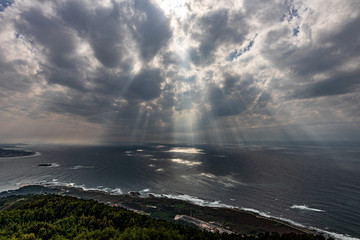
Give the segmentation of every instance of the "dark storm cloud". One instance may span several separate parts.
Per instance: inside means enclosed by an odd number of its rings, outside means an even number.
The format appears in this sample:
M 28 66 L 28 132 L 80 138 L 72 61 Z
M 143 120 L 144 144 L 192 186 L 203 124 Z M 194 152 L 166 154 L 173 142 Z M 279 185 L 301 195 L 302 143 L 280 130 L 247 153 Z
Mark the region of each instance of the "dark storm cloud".
M 30 41 L 34 41 L 35 44 L 40 44 L 44 48 L 43 52 L 47 55 L 49 61 L 55 66 L 60 68 L 71 69 L 73 68 L 73 62 L 71 58 L 72 53 L 75 51 L 76 45 L 74 37 L 76 37 L 71 33 L 71 29 L 69 29 L 55 17 L 48 17 L 44 16 L 42 12 L 34 8 L 28 10 L 21 13 L 21 19 L 16 23 L 16 27 L 19 33 L 25 35 Z
M 296 47 L 290 42 L 280 41 L 284 38 L 288 37 L 293 34 L 290 29 L 286 27 L 277 30 L 271 31 L 267 34 L 266 44 L 264 45 L 263 54 L 281 69 L 285 70 L 289 69 L 296 75 L 307 79 L 313 75 L 323 72 L 330 71 L 344 63 L 344 59 L 350 60 L 358 57 L 360 53 L 360 33 L 357 29 L 360 24 L 360 17 L 358 17 L 341 28 L 335 31 L 321 35 L 319 39 L 319 44 L 307 45 L 300 47 Z M 344 90 L 348 87 L 345 86 L 341 88 Z M 345 80 L 343 84 L 348 84 Z M 319 86 L 323 85 L 319 82 Z
M 132 79 L 128 90 L 126 94 L 126 98 L 137 98 L 141 100 L 145 100 L 145 101 L 153 99 L 159 97 L 161 93 L 161 84 L 164 80 L 161 75 L 159 70 L 155 69 L 150 69 L 148 70 L 144 70 L 138 74 Z
M 100 2 L 91 0 L 61 1 L 34 0 L 30 1 L 18 1 L 0 13 L 0 58 L 0 116 L 15 117 L 2 109 L 10 109 L 22 119 L 21 125 L 29 124 L 28 116 L 41 122 L 33 131 L 41 131 L 40 125 L 49 121 L 67 127 L 76 122 L 79 126 L 84 123 L 83 131 L 91 132 L 94 125 L 100 133 L 106 128 L 110 132 L 99 137 L 104 138 L 134 140 L 150 138 L 156 133 L 163 134 L 165 141 L 189 135 L 201 141 L 201 134 L 218 134 L 228 140 L 237 139 L 236 131 L 246 127 L 263 128 L 257 137 L 274 136 L 266 126 L 278 126 L 281 130 L 285 124 L 300 124 L 296 131 L 301 132 L 302 127 L 317 122 L 358 122 L 359 109 L 352 101 L 359 100 L 359 77 L 360 33 L 358 29 L 360 21 L 355 1 L 342 4 L 337 11 L 316 2 L 283 1 L 279 3 L 260 0 L 245 0 L 239 6 L 230 1 L 218 2 L 200 1 L 176 5 L 176 10 L 166 1 L 141 0 Z M 333 25 L 329 28 L 326 16 Z M 348 11 L 350 17 L 346 17 L 343 11 Z
M 356 71 L 349 74 L 340 74 L 328 79 L 309 84 L 303 88 L 296 91 L 294 95 L 295 98 L 312 98 L 326 96 L 339 95 L 358 91 L 360 87 L 360 71 Z
M 360 53 L 360 31 L 358 30 L 360 25 L 360 16 L 342 27 L 342 28 L 330 33 L 322 35 L 319 40 L 319 45 L 312 47 L 305 47 L 298 49 L 296 54 L 285 59 L 293 70 L 300 75 L 308 75 L 332 69 L 344 63 L 344 59 L 350 60 L 358 57 Z
M 359 88 L 360 82 L 358 69 L 351 68 L 342 70 L 336 70 L 345 63 L 356 62 L 360 52 L 360 33 L 357 29 L 360 24 L 360 16 L 344 24 L 341 28 L 337 28 L 332 31 L 321 34 L 318 39 L 318 44 L 306 44 L 300 47 L 293 45 L 292 41 L 284 41 L 284 39 L 293 37 L 291 29 L 286 26 L 272 31 L 268 32 L 265 44 L 262 53 L 269 60 L 282 71 L 289 71 L 292 75 L 288 76 L 289 81 L 280 80 L 276 80 L 270 85 L 275 89 L 281 89 L 283 93 L 286 93 L 287 99 L 301 99 L 323 97 L 328 97 L 356 92 Z M 328 77 L 319 80 L 314 80 L 314 76 L 318 74 L 323 74 Z
M 59 113 L 70 116 L 81 117 L 92 123 L 109 125 L 114 129 L 120 128 L 133 129 L 145 129 L 147 131 L 155 131 L 154 128 L 166 127 L 169 123 L 172 117 L 173 96 L 170 89 L 165 85 L 166 91 L 162 94 L 161 87 L 164 81 L 158 69 L 144 69 L 134 76 L 110 74 L 106 71 L 100 71 L 93 75 L 94 79 L 90 81 L 96 83 L 92 88 L 82 92 L 73 89 L 69 89 L 64 92 L 47 91 L 42 97 L 47 103 L 41 106 L 44 112 Z M 156 103 L 150 101 L 156 99 Z
M 66 27 L 63 22 L 56 17 L 47 17 L 39 9 L 32 8 L 21 13 L 21 19 L 16 22 L 15 26 L 18 32 L 40 49 L 42 54 L 46 57 L 46 62 L 41 63 L 42 67 L 40 73 L 44 75 L 48 82 L 57 84 L 83 91 L 84 88 L 81 77 L 79 75 L 79 70 L 83 66 L 75 52 L 77 47 L 76 38 L 71 28 Z
M 44 112 L 62 113 L 66 115 L 80 116 L 86 118 L 89 122 L 104 123 L 105 119 L 104 118 L 105 114 L 110 110 L 108 106 L 111 106 L 111 99 L 104 97 L 100 95 L 88 94 L 81 93 L 77 91 L 71 89 L 66 92 L 46 92 L 42 97 L 47 100 L 47 104 L 41 107 Z
M 163 12 L 159 8 L 153 4 L 148 0 L 135 0 L 135 10 L 133 18 L 131 18 L 129 24 L 134 37 L 139 45 L 141 54 L 145 61 L 151 60 L 165 44 L 166 45 L 171 36 L 172 36 L 172 32 L 170 28 L 170 19 L 167 19 Z
M 114 3 L 111 8 L 99 7 L 94 10 L 90 9 L 88 3 L 83 1 L 68 1 L 59 11 L 62 18 L 72 27 L 78 32 L 81 37 L 88 40 L 95 54 L 95 57 L 105 66 L 110 68 L 117 67 L 122 64 L 122 60 L 126 52 L 123 45 L 124 37 L 126 33 L 120 6 Z
M 59 12 L 58 16 L 49 17 L 39 10 L 32 8 L 21 13 L 21 20 L 16 23 L 17 31 L 36 44 L 43 48 L 42 52 L 48 60 L 43 63 L 41 72 L 50 83 L 58 84 L 75 89 L 81 92 L 95 90 L 90 88 L 85 84 L 90 82 L 96 86 L 100 86 L 100 90 L 107 89 L 111 92 L 123 87 L 133 63 L 133 58 L 126 47 L 125 41 L 129 41 L 129 33 L 131 33 L 140 49 L 141 53 L 145 60 L 150 60 L 169 39 L 171 35 L 169 21 L 159 9 L 151 3 L 146 1 L 136 2 L 132 5 L 113 3 L 112 7 L 99 7 L 90 10 L 87 1 L 69 1 L 54 8 Z M 106 72 L 100 77 L 94 77 L 83 72 L 88 65 L 86 57 L 79 55 L 76 51 L 80 43 L 76 40 L 80 38 L 90 44 L 96 58 L 104 67 L 120 69 L 126 72 L 119 77 L 100 69 L 99 72 Z M 134 83 L 130 89 L 134 94 L 129 95 L 147 100 L 151 99 L 159 95 L 159 78 L 150 75 L 145 83 L 149 87 L 148 91 L 144 91 L 139 79 L 135 77 Z M 125 9 L 130 6 L 134 7 L 134 16 L 128 16 Z M 113 82 L 119 80 L 117 84 Z M 108 82 L 110 86 L 105 86 Z
M 55 7 L 59 14 L 58 16 L 47 16 L 40 10 L 33 8 L 21 12 L 21 19 L 16 24 L 17 31 L 30 41 L 39 46 L 47 60 L 41 64 L 41 73 L 48 82 L 65 86 L 85 94 L 84 97 L 72 90 L 68 90 L 69 97 L 63 99 L 59 95 L 53 96 L 49 93 L 44 97 L 50 99 L 48 110 L 76 114 L 87 117 L 88 114 L 101 106 L 108 108 L 115 98 L 122 97 L 131 101 L 147 101 L 159 97 L 161 92 L 160 84 L 164 81 L 159 69 L 146 69 L 133 76 L 128 72 L 132 67 L 132 59 L 124 45 L 126 34 L 132 34 L 140 49 L 142 56 L 147 60 L 153 57 L 171 36 L 168 20 L 160 10 L 150 2 L 144 1 L 137 2 L 133 5 L 124 5 L 113 3 L 111 7 L 99 7 L 90 10 L 87 1 L 70 1 Z M 78 38 L 90 44 L 96 58 L 105 68 L 99 67 L 92 73 L 84 73 L 84 68 L 88 66 L 86 56 L 79 55 L 76 51 L 79 46 Z M 134 6 L 134 16 L 125 15 L 128 6 Z M 124 72 L 111 72 L 107 68 L 118 68 Z M 127 31 L 127 26 L 132 29 Z M 59 101 L 53 101 L 53 97 Z
M 159 8 L 147 0 L 130 3 L 118 3 L 112 2 L 112 7 L 99 7 L 94 10 L 89 8 L 88 3 L 83 1 L 69 2 L 60 10 L 60 14 L 65 21 L 77 30 L 82 37 L 88 39 L 91 45 L 97 59 L 106 67 L 121 67 L 125 69 L 130 68 L 132 59 L 127 49 L 128 44 L 132 37 L 139 49 L 140 54 L 145 61 L 151 60 L 158 52 L 161 48 L 165 46 L 172 35 L 170 27 L 170 21 Z
M 99 72 L 94 76 L 96 85 L 91 89 L 84 91 L 78 91 L 74 89 L 69 89 L 65 92 L 46 92 L 42 98 L 47 99 L 46 103 L 43 107 L 48 111 L 57 113 L 58 112 L 66 114 L 81 116 L 92 122 L 102 123 L 107 120 L 109 116 L 113 116 L 121 122 L 121 118 L 126 119 L 133 119 L 128 121 L 131 125 L 137 116 L 137 113 L 140 109 L 140 103 L 160 97 L 161 91 L 161 84 L 163 80 L 158 69 L 146 69 L 133 77 L 127 76 L 123 76 L 111 75 L 106 72 Z M 169 104 L 168 101 L 161 101 L 158 103 L 161 107 L 164 104 Z M 169 98 L 166 94 L 164 97 Z M 156 114 L 161 117 L 160 113 Z M 121 103 L 117 103 L 120 99 Z M 156 107 L 152 106 L 153 110 Z
M 271 102 L 272 98 L 270 94 L 267 92 L 263 92 L 260 96 L 257 102 L 257 107 L 261 108 L 265 108 L 268 103 Z
M 42 110 L 45 112 L 61 113 L 64 115 L 75 116 L 79 116 L 93 123 L 110 125 L 116 128 L 116 126 L 121 126 L 128 129 L 140 129 L 148 127 L 154 130 L 154 128 L 159 126 L 161 121 L 162 122 L 169 124 L 172 116 L 172 109 L 166 106 L 171 99 L 169 96 L 160 97 L 157 104 L 149 103 L 143 106 L 140 98 L 132 98 L 119 102 L 112 96 L 108 96 L 99 94 L 87 93 L 81 93 L 75 90 L 70 90 L 66 92 L 48 92 L 42 97 L 47 100 L 47 104 L 42 106 Z
M 258 91 L 253 85 L 252 87 L 253 81 L 252 77 L 244 77 L 228 75 L 225 78 L 223 87 L 211 87 L 209 95 L 209 99 L 211 106 L 212 115 L 218 117 L 237 115 L 241 113 L 247 109 L 250 104 L 254 101 L 257 95 Z
M 248 26 L 245 19 L 241 13 L 235 13 L 231 14 L 228 9 L 223 9 L 212 12 L 200 18 L 196 23 L 196 27 L 198 27 L 198 31 L 194 31 L 192 34 L 193 39 L 198 41 L 200 44 L 198 48 L 193 48 L 190 53 L 191 60 L 197 65 L 205 65 L 210 64 L 213 60 L 213 54 L 216 50 L 218 46 L 225 44 L 234 43 L 240 45 L 242 44 L 248 31 Z

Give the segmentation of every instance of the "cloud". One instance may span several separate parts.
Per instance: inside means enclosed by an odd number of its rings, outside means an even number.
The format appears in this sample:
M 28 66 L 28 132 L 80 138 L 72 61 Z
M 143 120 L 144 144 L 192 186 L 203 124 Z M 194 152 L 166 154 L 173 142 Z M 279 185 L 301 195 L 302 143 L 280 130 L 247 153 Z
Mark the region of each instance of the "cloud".
M 148 0 L 135 0 L 134 5 L 134 9 L 135 11 L 132 18 L 130 20 L 130 27 L 134 37 L 139 45 L 141 54 L 145 62 L 152 59 L 158 52 L 161 48 L 165 46 L 172 35 L 172 32 L 170 28 L 170 21 L 158 7 L 153 4 Z
M 160 71 L 156 69 L 153 69 L 149 70 L 144 70 L 135 76 L 131 82 L 126 96 L 130 98 L 139 98 L 143 100 L 150 100 L 159 97 L 161 93 L 161 83 L 164 81 L 160 74 Z
M 297 98 L 310 98 L 326 96 L 338 95 L 356 92 L 358 92 L 360 83 L 360 72 L 355 70 L 354 72 L 342 74 L 341 73 L 337 75 L 322 81 L 317 81 L 314 83 L 307 84 L 305 87 L 301 88 L 295 92 L 294 97 Z
M 26 132 L 26 139 L 31 139 L 32 132 L 38 141 L 83 141 L 104 143 L 121 141 L 210 142 L 238 142 L 261 139 L 277 140 L 308 139 L 326 140 L 335 132 L 341 135 L 341 139 L 350 140 L 359 132 L 359 107 L 354 103 L 359 100 L 360 48 L 358 27 L 360 23 L 360 7 L 356 0 L 346 1 L 263 1 L 259 0 L 179 2 L 175 5 L 163 0 L 107 1 L 81 0 L 77 1 L 20 0 L 0 2 L 0 124 L 5 127 L 0 130 L 1 141 L 22 141 L 22 134 Z M 47 126 L 45 131 L 40 126 Z
M 209 12 L 204 16 L 195 20 L 195 24 L 193 25 L 196 29 L 192 31 L 192 39 L 199 43 L 199 47 L 195 47 L 191 49 L 190 54 L 191 59 L 196 65 L 200 65 L 209 64 L 213 61 L 213 55 L 219 46 L 226 44 L 233 43 L 241 45 L 245 38 L 248 28 L 246 21 L 240 12 L 231 13 L 228 9 L 221 9 L 215 11 Z
M 122 62 L 126 59 L 127 49 L 126 38 L 127 32 L 125 19 L 122 15 L 123 6 L 114 2 L 112 3 L 110 7 L 102 6 L 98 6 L 93 10 L 93 5 L 89 5 L 89 1 L 75 1 L 77 2 L 67 1 L 65 5 L 59 9 L 59 13 L 62 19 L 74 29 L 77 31 L 78 35 L 89 43 L 97 60 L 103 65 L 107 67 L 112 68 L 121 66 L 125 68 L 127 67 L 125 62 Z
M 212 114 L 218 117 L 225 116 L 237 115 L 241 113 L 247 109 L 250 104 L 254 101 L 257 96 L 258 90 L 254 86 L 250 86 L 254 83 L 252 78 L 246 79 L 246 76 L 244 80 L 239 76 L 235 76 L 227 75 L 224 79 L 224 85 L 222 88 L 216 87 L 211 88 L 209 95 L 209 100 L 211 107 Z
M 18 67 L 26 65 L 26 62 L 21 60 L 5 61 L 1 60 L 3 59 L 0 53 L 0 70 L 2 77 L 2 81 L 0 81 L 0 86 L 2 90 L 2 94 L 4 94 L 4 91 L 9 92 L 7 91 L 14 92 L 23 92 L 28 90 L 28 89 L 31 85 L 31 83 L 28 77 L 17 70 Z
M 292 34 L 290 29 L 285 26 L 283 28 L 271 31 L 267 35 L 266 45 L 264 51 L 265 55 L 275 64 L 284 69 L 288 68 L 296 74 L 304 77 L 337 68 L 349 61 L 355 60 L 358 56 L 360 51 L 360 47 L 358 43 L 355 39 L 359 39 L 360 35 L 356 29 L 356 28 L 360 23 L 360 18 L 356 18 L 343 26 L 340 29 L 336 28 L 330 32 L 327 32 L 321 35 L 315 42 L 303 45 L 304 46 L 297 46 L 295 41 L 285 41 L 285 39 Z M 301 27 L 300 32 L 304 30 Z

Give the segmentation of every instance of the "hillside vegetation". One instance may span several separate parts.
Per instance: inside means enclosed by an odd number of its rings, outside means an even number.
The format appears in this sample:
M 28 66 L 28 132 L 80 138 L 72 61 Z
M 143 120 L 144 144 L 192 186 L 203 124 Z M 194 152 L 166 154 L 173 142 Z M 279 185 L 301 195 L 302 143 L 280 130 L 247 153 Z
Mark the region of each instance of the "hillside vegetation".
M 325 238 L 320 236 L 289 234 L 266 233 L 255 236 L 245 236 L 230 234 L 211 233 L 194 228 L 157 219 L 142 215 L 117 207 L 113 207 L 91 200 L 85 200 L 67 196 L 49 195 L 39 195 L 31 196 L 13 196 L 0 199 L 0 239 L 105 239 L 217 239 L 285 239 L 310 239 L 319 240 Z

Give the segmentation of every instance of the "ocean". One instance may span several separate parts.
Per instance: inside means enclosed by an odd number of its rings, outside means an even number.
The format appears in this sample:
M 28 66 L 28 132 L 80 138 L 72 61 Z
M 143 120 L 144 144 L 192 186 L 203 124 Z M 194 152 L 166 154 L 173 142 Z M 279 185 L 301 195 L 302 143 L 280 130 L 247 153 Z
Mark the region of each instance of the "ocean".
M 47 184 L 73 186 L 85 189 L 96 189 L 115 194 L 125 193 L 135 191 L 191 201 L 201 205 L 211 206 L 236 207 L 283 220 L 323 232 L 339 239 L 360 239 L 360 145 L 318 145 L 312 144 L 290 145 L 240 145 L 236 144 L 218 145 L 211 145 L 123 144 L 115 146 L 77 146 L 55 145 L 29 145 L 21 147 L 38 153 L 34 156 L 0 158 L 0 191 L 15 189 L 27 184 Z

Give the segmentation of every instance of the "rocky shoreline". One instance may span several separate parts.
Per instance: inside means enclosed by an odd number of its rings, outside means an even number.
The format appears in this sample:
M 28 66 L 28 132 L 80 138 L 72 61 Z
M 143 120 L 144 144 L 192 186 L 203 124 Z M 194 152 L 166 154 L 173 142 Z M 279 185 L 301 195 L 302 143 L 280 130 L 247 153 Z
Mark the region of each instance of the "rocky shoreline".
M 209 207 L 199 206 L 187 201 L 162 197 L 156 197 L 151 194 L 141 194 L 137 192 L 133 192 L 128 194 L 115 195 L 96 190 L 84 190 L 80 188 L 65 186 L 39 185 L 24 186 L 16 190 L 12 190 L 0 193 L 0 198 L 12 195 L 41 194 L 54 194 L 70 196 L 86 199 L 91 199 L 112 206 L 122 207 L 136 212 L 142 214 L 148 215 L 152 217 L 185 224 L 211 231 L 214 229 L 218 231 L 228 232 L 232 232 L 240 234 L 251 234 L 255 235 L 264 232 L 277 232 L 280 234 L 289 233 L 318 235 L 318 233 L 305 228 L 298 227 L 277 219 L 268 218 L 252 212 L 229 208 Z M 180 216 L 189 216 L 187 217 L 178 217 Z

